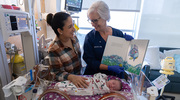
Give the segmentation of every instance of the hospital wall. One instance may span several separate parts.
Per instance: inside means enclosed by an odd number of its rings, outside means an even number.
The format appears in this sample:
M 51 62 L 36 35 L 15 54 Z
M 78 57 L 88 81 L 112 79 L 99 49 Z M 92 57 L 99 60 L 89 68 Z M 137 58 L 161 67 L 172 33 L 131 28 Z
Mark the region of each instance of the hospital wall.
M 138 30 L 137 33 L 138 33 L 138 37 L 137 38 L 149 39 L 150 41 L 149 45 L 157 46 L 176 47 L 180 47 L 180 45 L 178 44 L 180 41 L 179 36 L 180 38 L 180 27 L 179 29 L 180 23 L 180 1 L 178 0 L 142 0 L 140 1 L 144 4 L 143 5 L 141 12 L 141 17 Z M 60 3 L 61 0 L 39 0 L 45 2 L 45 12 L 50 13 L 48 12 L 52 12 L 59 11 L 60 6 L 57 5 L 59 3 Z M 42 22 L 38 21 L 38 25 L 42 27 L 42 31 L 38 33 L 42 34 L 45 34 L 46 37 L 54 37 L 54 34 L 50 27 L 46 25 L 45 21 L 43 20 Z M 13 1 L 15 0 L 1 0 L 0 3 L 2 4 L 3 2 L 7 4 L 7 3 L 11 2 L 12 3 L 18 3 Z M 41 25 L 45 25 L 45 26 L 41 26 Z M 50 36 L 46 36 L 46 34 L 48 35 Z M 55 5 L 53 4 L 56 4 L 56 7 Z
M 150 46 L 173 47 L 180 47 L 179 43 L 180 41 L 179 36 L 180 38 L 180 27 L 179 29 L 180 23 L 180 1 L 178 0 L 141 0 L 141 1 L 143 5 L 140 13 L 141 13 L 140 17 L 141 15 L 139 26 L 137 33 L 138 34 L 137 38 L 142 39 L 148 39 L 150 40 L 149 44 Z M 54 37 L 55 35 L 52 30 L 51 27 L 47 26 L 47 37 Z M 56 8 L 52 8 L 46 11 L 49 12 L 57 10 L 57 6 Z M 50 3 L 49 5 L 51 5 Z M 56 1 L 57 3 L 57 0 Z
M 150 41 L 149 45 L 152 46 L 171 47 L 180 47 L 180 25 L 180 0 L 144 0 L 144 6 L 143 4 L 142 14 L 140 22 L 138 38 L 149 39 Z

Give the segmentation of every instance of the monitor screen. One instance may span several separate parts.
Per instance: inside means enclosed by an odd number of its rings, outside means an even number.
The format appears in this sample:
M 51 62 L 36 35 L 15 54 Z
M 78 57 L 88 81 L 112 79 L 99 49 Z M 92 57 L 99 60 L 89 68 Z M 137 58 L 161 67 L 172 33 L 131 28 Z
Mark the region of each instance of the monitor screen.
M 18 30 L 17 22 L 16 17 L 17 16 L 10 16 L 10 18 L 11 26 L 12 30 Z
M 19 15 L 21 16 L 17 16 L 18 22 L 17 20 L 19 28 L 20 29 L 28 29 L 28 19 L 27 21 L 28 18 L 27 17 L 29 16 L 25 15 Z
M 28 15 L 24 14 L 25 15 L 19 14 L 13 14 L 9 16 L 10 20 L 11 27 L 12 31 L 26 29 L 30 28 L 28 26 L 28 22 L 27 18 L 28 20 Z
M 82 1 L 84 0 L 66 0 L 65 3 L 65 9 L 66 11 L 70 11 L 71 13 L 71 11 L 74 12 L 80 12 L 82 7 Z

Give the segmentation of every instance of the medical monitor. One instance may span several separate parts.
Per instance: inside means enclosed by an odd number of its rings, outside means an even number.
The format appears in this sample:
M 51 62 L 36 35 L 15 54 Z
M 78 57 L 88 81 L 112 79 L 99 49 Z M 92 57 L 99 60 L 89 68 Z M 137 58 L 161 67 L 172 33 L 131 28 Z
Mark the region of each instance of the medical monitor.
M 83 0 L 65 0 L 65 10 L 69 12 L 80 12 L 82 8 L 82 4 Z
M 29 16 L 20 14 L 19 15 L 17 14 L 15 15 L 9 15 L 12 32 L 13 30 L 17 30 L 28 29 L 29 27 L 28 26 L 28 22 L 27 17 Z
M 30 21 L 29 14 L 26 12 L 17 10 L 7 9 L 0 9 L 0 27 L 1 25 L 0 31 L 2 31 L 4 41 L 6 41 L 8 39 L 9 35 L 16 33 L 22 33 L 27 32 L 31 34 L 33 34 L 30 31 Z

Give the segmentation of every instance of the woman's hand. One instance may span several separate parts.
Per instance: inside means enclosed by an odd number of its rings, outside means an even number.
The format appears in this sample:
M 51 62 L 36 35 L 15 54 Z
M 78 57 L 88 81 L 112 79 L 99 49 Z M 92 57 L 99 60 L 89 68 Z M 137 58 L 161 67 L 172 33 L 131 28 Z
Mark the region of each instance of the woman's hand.
M 84 77 L 71 74 L 68 76 L 68 80 L 69 80 L 78 88 L 87 88 L 88 87 L 88 83 L 84 80 L 86 80 L 88 79 Z

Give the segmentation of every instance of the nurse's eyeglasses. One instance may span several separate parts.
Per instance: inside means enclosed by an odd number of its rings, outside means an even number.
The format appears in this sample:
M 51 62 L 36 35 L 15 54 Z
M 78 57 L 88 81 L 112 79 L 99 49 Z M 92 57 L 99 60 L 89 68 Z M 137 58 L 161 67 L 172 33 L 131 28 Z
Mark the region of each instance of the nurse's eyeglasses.
M 98 18 L 93 20 L 88 19 L 87 21 L 90 23 L 92 23 L 96 24 L 99 20 L 101 17 Z

